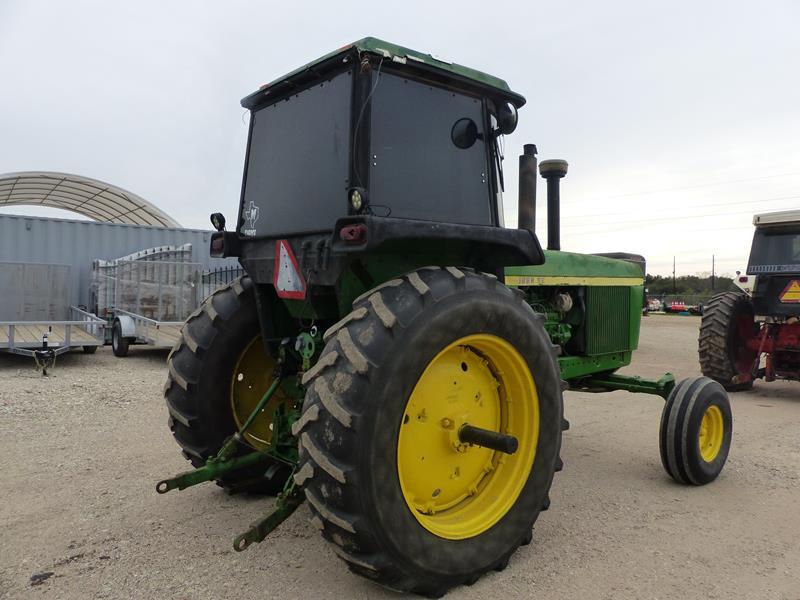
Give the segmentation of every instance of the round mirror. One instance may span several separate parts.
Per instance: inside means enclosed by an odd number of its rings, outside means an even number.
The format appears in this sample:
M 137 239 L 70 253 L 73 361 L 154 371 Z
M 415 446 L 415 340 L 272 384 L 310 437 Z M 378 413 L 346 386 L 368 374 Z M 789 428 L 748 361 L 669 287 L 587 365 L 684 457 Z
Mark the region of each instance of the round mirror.
M 471 118 L 461 118 L 454 123 L 451 132 L 451 138 L 455 146 L 462 149 L 467 149 L 474 145 L 474 144 L 479 137 L 477 125 Z
M 516 129 L 518 121 L 518 113 L 516 107 L 510 103 L 505 103 L 499 107 L 497 114 L 498 129 L 501 134 L 507 135 L 512 133 Z

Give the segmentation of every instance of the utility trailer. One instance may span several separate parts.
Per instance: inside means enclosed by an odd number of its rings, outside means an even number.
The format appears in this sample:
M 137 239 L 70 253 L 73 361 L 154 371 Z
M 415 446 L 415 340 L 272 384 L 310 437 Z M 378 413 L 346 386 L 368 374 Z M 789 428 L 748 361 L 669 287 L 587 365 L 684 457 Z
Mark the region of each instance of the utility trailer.
M 140 344 L 158 348 L 171 348 L 179 340 L 182 321 L 160 321 L 118 308 L 114 313 L 114 317 L 112 321 L 112 349 L 115 355 L 119 357 L 127 356 L 129 344 Z
M 197 263 L 191 262 L 192 250 L 191 243 L 180 246 L 161 246 L 145 249 L 111 261 L 95 260 L 92 266 L 92 284 L 93 302 L 98 314 L 105 316 L 108 324 L 106 342 L 111 344 L 114 354 L 119 357 L 126 356 L 130 345 L 139 344 L 162 348 L 171 347 L 177 341 L 182 321 L 200 303 L 202 291 L 197 290 L 203 268 Z
M 110 340 L 114 354 L 119 357 L 126 356 L 130 345 L 137 344 L 160 348 L 171 348 L 179 339 L 183 322 L 199 305 L 203 298 L 202 265 L 182 260 L 148 260 L 132 259 L 95 266 L 95 275 L 101 298 L 105 301 L 103 311 L 107 316 L 110 327 Z
M 150 248 L 110 261 L 95 260 L 92 266 L 92 304 L 99 315 L 104 315 L 108 322 L 106 342 L 111 344 L 114 354 L 119 357 L 126 356 L 130 345 L 137 344 L 160 348 L 171 348 L 180 338 L 180 330 L 185 319 L 198 308 L 204 298 L 221 286 L 229 283 L 243 272 L 238 266 L 227 266 L 206 271 L 203 264 L 192 261 L 192 244 L 179 246 L 162 246 Z
M 70 320 L 10 321 L 0 322 L 0 351 L 32 357 L 46 375 L 47 368 L 53 366 L 57 356 L 76 348 L 82 348 L 85 353 L 90 354 L 94 353 L 98 347 L 104 344 L 106 322 L 95 315 L 74 306 L 69 306 Z
M 186 318 L 199 307 L 203 299 L 219 287 L 230 282 L 243 271 L 237 268 L 226 268 L 204 271 L 199 263 L 161 261 L 161 262 L 134 262 L 136 277 L 131 277 L 131 271 L 123 264 L 117 263 L 118 273 L 113 282 L 115 300 L 114 307 L 106 311 L 109 318 L 110 342 L 115 356 L 125 357 L 131 344 L 146 345 L 158 348 L 172 348 L 180 339 L 180 331 Z

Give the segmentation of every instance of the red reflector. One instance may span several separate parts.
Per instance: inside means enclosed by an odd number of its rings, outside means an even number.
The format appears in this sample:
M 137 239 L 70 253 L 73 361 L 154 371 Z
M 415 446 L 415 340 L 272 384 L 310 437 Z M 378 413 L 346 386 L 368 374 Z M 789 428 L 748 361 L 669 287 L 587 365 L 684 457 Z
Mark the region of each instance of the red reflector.
M 748 277 L 744 276 L 742 276 L 738 279 L 740 283 L 745 283 L 748 281 Z
M 213 239 L 211 243 L 211 252 L 215 254 L 222 254 L 224 250 L 224 237 L 220 236 Z
M 306 282 L 288 240 L 283 239 L 276 242 L 276 247 L 273 284 L 276 290 L 277 295 L 282 298 L 299 299 L 305 299 L 306 295 Z
M 358 224 L 354 225 L 350 225 L 343 227 L 340 231 L 340 239 L 346 242 L 353 243 L 358 243 L 363 242 L 366 238 L 367 230 L 364 224 Z

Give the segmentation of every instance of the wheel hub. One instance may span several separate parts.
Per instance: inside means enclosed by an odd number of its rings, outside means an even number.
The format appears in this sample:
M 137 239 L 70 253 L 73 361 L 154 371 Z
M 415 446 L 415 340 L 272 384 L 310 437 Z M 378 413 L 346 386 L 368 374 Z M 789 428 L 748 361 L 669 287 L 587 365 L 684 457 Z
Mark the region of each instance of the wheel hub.
M 710 405 L 704 414 L 701 423 L 698 443 L 703 460 L 710 463 L 716 458 L 722 448 L 724 432 L 724 422 L 722 412 L 717 406 Z
M 497 337 L 482 334 L 465 337 L 449 345 L 431 361 L 418 381 L 408 401 L 398 437 L 398 472 L 403 493 L 411 511 L 424 527 L 441 537 L 459 539 L 476 535 L 493 525 L 513 504 L 530 472 L 538 434 L 538 400 L 532 377 L 524 360 L 511 345 Z M 511 455 L 463 442 L 458 434 L 465 425 L 515 436 L 519 441 L 519 452 Z

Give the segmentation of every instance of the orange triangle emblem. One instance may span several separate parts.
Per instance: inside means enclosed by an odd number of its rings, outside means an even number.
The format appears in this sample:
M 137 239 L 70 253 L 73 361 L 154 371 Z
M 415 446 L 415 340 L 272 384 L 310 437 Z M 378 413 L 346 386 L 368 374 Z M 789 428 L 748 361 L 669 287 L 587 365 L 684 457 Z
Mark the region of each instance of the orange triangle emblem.
M 786 287 L 779 297 L 780 301 L 783 303 L 800 303 L 800 281 L 796 280 L 792 280 Z

